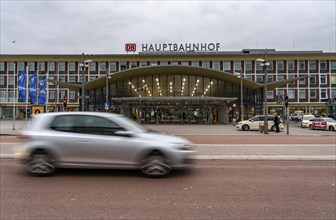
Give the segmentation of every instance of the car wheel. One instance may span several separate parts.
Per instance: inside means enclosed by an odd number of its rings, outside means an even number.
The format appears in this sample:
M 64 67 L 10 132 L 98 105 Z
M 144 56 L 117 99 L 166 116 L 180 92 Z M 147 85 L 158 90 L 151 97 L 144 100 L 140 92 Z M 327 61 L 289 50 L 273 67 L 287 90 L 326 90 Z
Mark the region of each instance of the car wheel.
M 335 131 L 335 128 L 333 126 L 329 126 L 329 131 Z
M 47 153 L 42 151 L 38 151 L 32 155 L 29 161 L 26 165 L 26 168 L 29 173 L 33 175 L 40 176 L 46 176 L 52 174 L 56 169 L 56 164 L 54 159 L 51 155 Z
M 166 175 L 171 171 L 171 167 L 168 159 L 164 157 L 165 156 L 158 152 L 152 152 L 152 153 L 148 155 L 142 160 L 141 165 L 141 172 L 147 176 L 152 177 L 162 177 Z
M 250 129 L 248 125 L 243 125 L 242 128 L 242 130 L 247 131 Z
M 309 129 L 312 130 L 314 130 L 314 126 L 313 125 L 309 125 Z

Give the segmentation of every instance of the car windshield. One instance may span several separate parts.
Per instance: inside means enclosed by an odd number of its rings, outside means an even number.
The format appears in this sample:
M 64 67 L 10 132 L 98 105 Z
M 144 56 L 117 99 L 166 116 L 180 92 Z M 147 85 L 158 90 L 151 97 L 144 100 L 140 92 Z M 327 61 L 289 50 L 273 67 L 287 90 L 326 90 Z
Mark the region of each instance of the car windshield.
M 330 118 L 325 118 L 325 121 L 330 122 L 334 122 L 335 124 L 336 121 L 334 119 Z

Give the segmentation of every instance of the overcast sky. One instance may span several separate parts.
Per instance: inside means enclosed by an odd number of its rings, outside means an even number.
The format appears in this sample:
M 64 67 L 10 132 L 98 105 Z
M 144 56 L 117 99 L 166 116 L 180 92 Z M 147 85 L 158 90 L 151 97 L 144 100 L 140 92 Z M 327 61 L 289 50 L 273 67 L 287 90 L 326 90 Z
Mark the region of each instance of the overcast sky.
M 336 51 L 335 41 L 336 29 L 336 0 L 296 1 L 214 1 L 209 0 L 197 1 L 133 1 L 65 0 L 0 0 L 1 32 L 1 54 L 125 54 L 124 43 L 136 43 L 139 51 L 141 44 L 170 43 L 220 43 L 220 51 L 239 51 L 245 48 L 268 48 L 280 51 L 289 50 L 311 50 Z

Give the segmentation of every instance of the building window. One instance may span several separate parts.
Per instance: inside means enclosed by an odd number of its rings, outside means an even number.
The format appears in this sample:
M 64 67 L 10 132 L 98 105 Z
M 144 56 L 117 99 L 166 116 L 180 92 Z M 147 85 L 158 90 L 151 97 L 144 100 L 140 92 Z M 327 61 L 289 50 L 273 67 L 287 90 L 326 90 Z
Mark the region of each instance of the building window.
M 257 82 L 261 83 L 262 81 L 263 83 L 263 76 L 261 75 L 257 75 Z
M 310 89 L 310 98 L 312 99 L 316 99 L 316 89 Z
M 158 61 L 150 61 L 150 65 L 153 66 L 157 66 L 158 65 Z M 161 65 L 168 65 L 168 61 L 163 61 L 162 60 Z
M 147 61 L 141 61 L 140 64 L 141 68 L 142 67 L 148 66 Z
M 121 63 L 120 61 L 120 68 L 121 72 L 122 70 L 126 70 L 127 66 L 126 68 L 126 62 L 122 61 Z
M 49 62 L 49 71 L 56 71 L 55 66 L 55 62 Z
M 137 62 L 135 61 L 131 61 L 130 64 L 130 68 L 136 68 L 137 66 Z
M 321 88 L 320 91 L 320 99 L 327 99 L 328 98 L 327 93 L 327 89 L 325 88 Z
M 69 71 L 74 72 L 76 70 L 75 66 L 75 62 L 69 62 Z
M 267 75 L 267 83 L 275 81 L 273 79 L 273 75 Z
M 252 75 L 247 75 L 246 74 L 245 79 L 251 80 L 252 82 Z
M 309 77 L 310 83 L 311 84 L 316 84 L 316 75 L 312 75 Z
M 70 98 L 69 96 L 69 99 L 74 100 L 75 98 L 75 96 L 76 92 L 74 91 L 70 91 L 69 94 Z
M 96 72 L 96 63 L 95 62 L 91 62 L 90 64 L 89 62 L 89 69 L 88 67 L 89 72 Z
M 202 67 L 205 68 L 210 68 L 210 62 L 208 61 L 202 61 Z M 176 65 L 177 65 L 177 64 L 176 63 Z
M 284 79 L 284 74 L 278 74 L 277 77 L 277 81 L 283 81 Z
M 12 75 L 8 76 L 8 84 L 9 86 L 13 86 L 14 84 L 14 77 L 15 76 Z
M 306 90 L 304 89 L 299 89 L 299 99 L 306 99 Z
M 320 60 L 320 70 L 326 70 L 327 68 L 326 60 Z
M 291 99 L 295 99 L 295 90 L 293 89 L 288 89 L 288 98 Z
M 0 71 L 3 72 L 4 72 L 4 62 L 0 62 Z
M 29 62 L 28 65 L 28 71 L 35 71 L 35 63 L 33 62 Z
M 64 75 L 65 69 L 65 62 L 59 62 L 59 70 L 61 73 L 62 71 Z
M 18 70 L 24 70 L 25 69 L 25 65 L 24 62 L 19 62 L 18 65 Z
M 45 63 L 44 62 L 39 62 L 38 65 L 39 72 L 40 71 L 44 72 L 45 70 Z
M 199 67 L 199 61 L 192 61 L 192 66 L 195 67 Z
M 50 90 L 49 93 L 49 99 L 54 100 L 55 98 L 55 90 Z
M 284 61 L 283 60 L 279 60 L 275 63 L 277 63 L 277 70 L 284 70 Z
M 322 85 L 326 85 L 327 83 L 327 76 L 325 74 L 321 74 L 320 77 L 320 84 Z
M 189 62 L 187 61 L 182 61 L 182 66 L 189 66 Z M 216 61 L 215 60 L 215 62 L 216 62 Z
M 250 71 L 252 70 L 252 61 L 245 61 L 245 70 Z
M 288 74 L 288 79 L 294 79 L 295 77 L 295 75 L 293 74 Z M 288 84 L 292 84 L 291 85 L 295 84 L 295 81 L 292 82 Z
M 231 65 L 230 61 L 224 61 L 224 71 L 227 72 L 231 72 Z
M 99 63 L 100 67 L 100 72 L 105 72 L 106 70 L 106 62 L 101 62 Z
M 299 63 L 299 70 L 305 70 L 305 61 L 304 60 L 300 60 Z
M 278 88 L 277 91 L 277 95 L 284 95 L 284 89 L 282 89 Z
M 334 88 L 332 89 L 331 90 L 331 98 L 336 98 L 336 89 Z
M 7 102 L 6 93 L 8 92 L 4 91 L 0 91 L 0 102 Z
M 220 71 L 220 61 L 214 61 L 213 64 L 213 69 L 218 70 L 216 71 Z
M 74 83 L 75 81 L 75 76 L 69 76 L 69 82 L 70 82 Z
M 336 60 L 331 60 L 331 70 L 336 70 Z
M 316 71 L 316 61 L 315 60 L 313 61 L 309 61 L 309 70 L 312 71 Z
M 117 70 L 117 66 L 116 61 L 115 63 L 114 61 L 110 63 L 110 71 L 112 72 L 116 72 Z
M 0 86 L 4 86 L 5 82 L 4 84 L 5 79 L 4 81 L 4 76 L 2 74 L 0 77 Z
M 236 61 L 235 60 L 234 65 L 235 70 L 233 71 L 240 73 L 242 69 L 241 66 L 241 61 Z
M 336 75 L 331 75 L 331 84 L 336 84 Z
M 294 60 L 288 60 L 287 64 L 288 68 L 288 70 L 295 70 L 294 64 Z
M 299 84 L 302 85 L 306 84 L 306 78 L 303 78 L 299 80 Z M 305 75 L 303 75 L 298 76 L 301 77 Z
M 9 67 L 8 70 L 9 68 L 9 72 L 13 72 L 14 70 L 14 64 L 15 63 L 12 62 L 8 63 Z
M 59 76 L 59 81 L 64 82 L 66 82 L 66 77 L 64 76 Z
M 273 93 L 273 91 L 267 91 L 267 99 L 273 99 L 274 98 Z
M 97 77 L 94 75 L 90 75 L 90 81 L 95 80 Z

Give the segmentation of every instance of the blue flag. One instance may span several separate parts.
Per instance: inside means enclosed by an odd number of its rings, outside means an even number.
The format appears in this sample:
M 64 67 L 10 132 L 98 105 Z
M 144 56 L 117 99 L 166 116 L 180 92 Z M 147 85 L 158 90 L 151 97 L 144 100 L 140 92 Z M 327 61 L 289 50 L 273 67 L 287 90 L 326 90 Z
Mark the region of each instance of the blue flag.
M 39 91 L 38 100 L 38 104 L 44 105 L 46 101 L 46 77 L 45 75 L 42 79 L 41 81 L 40 79 L 39 86 Z
M 22 70 L 24 71 L 19 71 L 18 76 L 18 80 L 17 82 L 19 97 L 23 103 L 24 102 L 26 101 L 26 91 L 25 93 L 26 87 L 26 70 Z
M 32 104 L 36 104 L 36 95 L 37 79 L 37 73 L 35 73 L 29 77 L 29 91 L 30 103 Z

